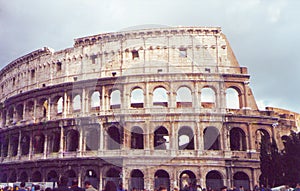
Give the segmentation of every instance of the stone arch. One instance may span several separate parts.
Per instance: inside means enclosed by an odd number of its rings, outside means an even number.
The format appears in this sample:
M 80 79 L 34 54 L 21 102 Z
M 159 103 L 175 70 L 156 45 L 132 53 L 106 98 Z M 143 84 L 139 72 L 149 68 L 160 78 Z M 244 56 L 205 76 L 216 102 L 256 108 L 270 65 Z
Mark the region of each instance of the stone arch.
M 40 171 L 36 171 L 32 174 L 31 181 L 34 182 L 42 182 L 42 175 Z
M 56 153 L 59 152 L 60 146 L 61 142 L 60 144 L 60 138 L 61 134 L 58 130 L 57 132 L 52 132 L 48 137 L 48 152 L 52 153 Z
M 13 122 L 14 114 L 14 107 L 12 106 L 10 106 L 8 110 L 8 117 L 9 123 L 12 123 Z
M 263 129 L 259 129 L 255 131 L 255 142 L 256 150 L 259 151 L 260 151 L 260 146 L 262 142 L 266 143 L 270 143 L 271 141 L 271 139 L 270 135 L 267 130 Z
M 138 169 L 135 169 L 131 171 L 130 176 L 129 190 L 132 190 L 132 188 L 136 188 L 138 191 L 142 191 L 144 188 L 144 175 L 142 171 Z
M 161 126 L 157 128 L 154 132 L 154 149 L 157 150 L 164 150 L 169 148 L 169 136 L 168 131 L 165 127 Z
M 99 132 L 97 127 L 95 127 L 87 129 L 86 136 L 86 150 L 88 151 L 95 150 L 93 151 L 98 150 L 99 146 L 100 140 L 99 141 L 100 137 Z
M 201 107 L 204 108 L 215 108 L 216 104 L 216 93 L 214 89 L 210 87 L 205 87 L 201 89 Z
M 17 116 L 16 114 L 16 120 L 19 121 L 23 120 L 23 108 L 24 108 L 23 104 L 18 104 L 16 108 L 16 112 Z
M 180 128 L 178 132 L 178 146 L 179 150 L 193 150 L 195 149 L 194 138 L 194 133 L 191 127 L 187 126 L 184 126 Z
M 154 188 L 157 189 L 162 185 L 166 186 L 167 190 L 169 191 L 170 189 L 170 177 L 168 172 L 164 170 L 160 169 L 161 170 L 157 170 L 154 175 Z
M 192 171 L 188 170 L 184 170 L 180 175 L 180 179 L 179 186 L 180 190 L 182 190 L 186 191 L 192 189 L 196 189 L 196 182 L 197 184 L 196 176 Z
M 101 98 L 100 97 L 101 95 L 99 91 L 93 91 L 90 96 L 90 101 L 91 99 L 90 104 L 90 106 L 92 110 L 100 110 L 100 104 L 101 106 L 100 102 Z
M 107 131 L 107 149 L 112 150 L 120 149 L 121 143 L 121 132 L 119 128 L 115 126 L 110 126 Z
M 11 170 L 13 171 L 10 173 L 9 179 L 8 177 L 8 182 L 16 182 L 17 180 L 17 175 L 15 170 Z
M 75 94 L 72 100 L 72 105 L 73 111 L 76 111 L 74 112 L 79 111 L 81 110 L 81 95 L 79 94 Z
M 43 98 L 39 99 L 39 100 L 37 108 L 38 109 L 37 113 L 38 112 L 42 114 L 40 116 L 44 118 L 47 117 L 49 109 L 48 111 L 48 100 L 46 98 Z
M 76 176 L 77 173 L 72 169 L 69 170 L 65 172 L 65 178 L 66 176 L 68 181 L 67 185 L 70 186 L 72 185 L 72 180 L 77 179 L 77 174 Z
M 119 186 L 121 180 L 120 175 L 121 171 L 114 168 L 111 168 L 106 172 L 105 177 L 105 191 L 116 191 Z
M 61 96 L 56 99 L 58 100 L 54 102 L 56 103 L 55 106 L 57 114 L 59 114 L 63 113 L 63 97 Z
M 33 138 L 33 150 L 35 154 L 39 153 L 43 153 L 44 152 L 45 136 L 43 133 L 38 133 L 34 135 Z
M 28 182 L 28 174 L 24 171 L 20 174 L 19 179 L 19 181 L 22 182 Z
M 58 182 L 58 175 L 56 171 L 52 170 L 51 171 L 47 173 L 47 182 Z
M 1 177 L 1 182 L 4 183 L 8 182 L 8 177 L 7 173 L 3 173 Z
M 27 155 L 29 154 L 30 142 L 30 138 L 29 136 L 25 134 L 25 135 L 22 136 L 21 141 L 21 155 Z
M 240 107 L 241 102 L 240 101 L 240 93 L 239 93 L 240 91 L 235 87 L 230 87 L 226 89 L 226 108 L 231 109 L 239 109 Z
M 135 87 L 131 92 L 130 99 L 131 107 L 136 108 L 143 108 L 144 106 L 144 94 L 143 90 L 139 87 Z
M 192 107 L 193 104 L 192 93 L 191 89 L 185 86 L 183 86 L 179 88 L 178 89 L 176 93 L 176 100 L 177 108 L 186 107 Z
M 2 155 L 3 157 L 7 157 L 8 155 L 9 142 L 9 138 L 7 135 L 3 137 L 1 141 L 2 143 L 2 153 L 3 151 Z
M 16 135 L 11 136 L 10 141 L 10 150 L 11 156 L 17 156 L 19 143 L 19 136 L 18 134 Z
M 230 147 L 232 151 L 246 151 L 246 137 L 245 133 L 241 128 L 235 127 L 230 130 Z
M 245 190 L 250 190 L 250 181 L 249 177 L 246 173 L 239 171 L 241 172 L 236 172 L 233 177 L 233 181 L 234 185 L 238 188 L 241 186 L 243 186 Z
M 76 130 L 72 129 L 67 132 L 66 141 L 66 151 L 74 152 L 78 150 L 79 148 L 79 132 Z
M 206 185 L 207 189 L 210 188 L 215 190 L 219 190 L 223 185 L 223 180 L 222 180 L 223 178 L 220 172 L 215 170 L 211 170 L 213 171 L 209 171 L 206 176 Z
M 110 96 L 110 108 L 112 109 L 116 109 L 121 108 L 121 91 L 119 89 L 115 89 L 111 91 Z
M 97 177 L 98 177 L 96 172 L 94 171 L 96 170 L 91 169 L 87 169 L 85 175 L 84 181 L 89 181 L 94 188 L 98 189 L 99 185 L 99 181 Z
M 29 100 L 26 104 L 25 113 L 29 119 L 33 119 L 34 113 L 34 102 L 31 100 Z
M 159 106 L 168 107 L 168 95 L 167 91 L 164 87 L 160 86 L 156 87 L 155 86 L 153 93 L 153 105 L 155 106 Z
M 141 127 L 135 126 L 131 129 L 131 148 L 134 149 L 144 149 L 144 140 L 143 129 Z
M 204 150 L 220 150 L 220 134 L 219 130 L 216 127 L 212 126 L 208 126 L 210 127 L 206 127 L 203 132 Z

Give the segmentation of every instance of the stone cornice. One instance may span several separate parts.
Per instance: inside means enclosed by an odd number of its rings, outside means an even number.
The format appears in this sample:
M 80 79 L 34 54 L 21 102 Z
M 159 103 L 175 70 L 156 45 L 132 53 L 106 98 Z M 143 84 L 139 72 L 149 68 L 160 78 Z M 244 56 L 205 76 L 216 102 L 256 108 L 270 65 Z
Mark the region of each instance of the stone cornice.
M 163 35 L 166 36 L 170 34 L 172 35 L 179 34 L 185 34 L 202 35 L 200 34 L 206 35 L 210 34 L 213 35 L 220 34 L 221 32 L 221 28 L 219 27 L 171 27 L 169 28 L 159 28 L 145 29 L 137 30 L 125 31 L 108 33 L 104 33 L 85 37 L 75 39 L 74 47 L 84 46 L 89 45 L 95 44 L 100 42 L 115 41 L 125 38 L 143 38 L 157 36 Z

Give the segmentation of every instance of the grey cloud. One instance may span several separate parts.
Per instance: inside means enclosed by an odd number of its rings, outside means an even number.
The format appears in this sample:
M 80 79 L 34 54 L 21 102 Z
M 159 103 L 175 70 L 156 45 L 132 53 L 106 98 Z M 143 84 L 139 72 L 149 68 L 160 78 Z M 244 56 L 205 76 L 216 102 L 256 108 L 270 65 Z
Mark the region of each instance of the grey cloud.
M 298 49 L 300 27 L 298 23 L 299 12 L 297 8 L 300 4 L 296 1 L 288 0 L 276 0 L 272 1 L 256 0 L 243 1 L 233 0 L 224 1 L 220 0 L 205 1 L 201 0 L 196 1 L 190 0 L 158 0 L 148 1 L 130 0 L 126 1 L 122 0 L 103 1 L 95 0 L 86 0 L 42 1 L 36 0 L 16 1 L 0 1 L 0 63 L 1 67 L 21 56 L 43 46 L 48 46 L 58 50 L 72 46 L 74 38 L 81 37 L 104 32 L 117 31 L 131 26 L 152 24 L 169 25 L 174 26 L 178 25 L 217 26 L 221 26 L 228 38 L 238 59 L 240 65 L 248 67 L 251 77 L 251 86 L 257 100 L 277 107 L 281 107 L 300 112 L 300 103 L 298 82 L 300 82 L 299 67 L 298 61 L 300 56 Z

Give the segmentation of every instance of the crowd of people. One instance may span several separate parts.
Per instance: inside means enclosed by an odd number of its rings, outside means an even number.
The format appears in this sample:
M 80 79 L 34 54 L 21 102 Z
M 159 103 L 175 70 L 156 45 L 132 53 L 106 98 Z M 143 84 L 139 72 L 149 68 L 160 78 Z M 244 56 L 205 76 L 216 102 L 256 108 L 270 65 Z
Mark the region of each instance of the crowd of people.
M 72 185 L 68 187 L 68 179 L 62 177 L 59 183 L 57 188 L 53 188 L 53 189 L 49 187 L 45 188 L 42 188 L 38 185 L 36 185 L 26 186 L 25 182 L 20 183 L 20 186 L 7 186 L 3 188 L 0 188 L 0 191 L 99 191 L 91 185 L 91 182 L 87 181 L 84 182 L 84 188 L 79 187 L 78 182 L 76 179 L 72 181 Z M 181 189 L 177 188 L 179 187 L 174 187 L 173 191 L 246 191 L 242 185 L 238 188 L 234 187 L 230 188 L 228 188 L 225 186 L 221 187 L 220 190 L 215 190 L 209 187 L 207 188 L 203 188 L 199 185 L 191 187 L 192 186 L 185 186 Z M 272 189 L 263 185 L 259 186 L 255 185 L 253 189 L 253 191 L 300 191 L 300 183 L 298 183 L 295 188 L 293 188 L 287 185 L 282 186 L 275 188 Z M 168 191 L 167 187 L 163 186 L 161 186 L 158 188 L 153 190 L 156 191 Z M 117 187 L 116 191 L 127 191 L 127 190 L 123 188 L 122 184 L 121 184 Z M 130 191 L 148 191 L 145 189 L 143 190 L 139 190 L 135 188 L 134 188 Z

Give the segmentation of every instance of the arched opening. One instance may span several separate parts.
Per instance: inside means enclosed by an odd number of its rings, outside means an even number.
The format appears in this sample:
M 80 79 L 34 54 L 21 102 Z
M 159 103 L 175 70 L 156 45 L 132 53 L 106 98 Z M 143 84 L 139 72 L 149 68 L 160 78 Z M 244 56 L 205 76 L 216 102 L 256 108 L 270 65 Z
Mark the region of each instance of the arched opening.
M 204 108 L 214 108 L 215 106 L 215 99 L 216 101 L 215 91 L 211 88 L 205 87 L 207 88 L 202 88 L 201 91 L 201 107 Z
M 110 95 L 110 108 L 112 109 L 116 109 L 121 108 L 121 94 L 120 90 L 116 90 L 118 89 L 114 90 L 113 90 Z
M 67 148 L 66 150 L 70 152 L 74 152 L 78 150 L 79 146 L 79 132 L 76 130 L 70 130 L 69 132 L 68 130 L 66 144 Z
M 112 168 L 107 171 L 105 181 L 104 179 L 105 185 L 105 191 L 116 191 L 119 186 L 121 182 L 121 180 L 120 175 L 121 171 L 114 168 Z
M 3 148 L 3 155 L 1 156 L 6 157 L 8 156 L 8 149 L 9 143 L 9 139 L 6 135 L 4 138 L 3 136 L 3 140 L 1 140 Z
M 42 182 L 42 176 L 41 172 L 37 171 L 35 171 L 32 175 L 32 180 L 31 178 L 32 182 Z
M 220 150 L 220 135 L 219 131 L 216 127 L 210 126 L 206 128 L 205 128 L 203 133 L 204 135 L 204 150 Z
M 15 171 L 16 170 L 13 170 L 10 175 L 9 180 L 8 178 L 8 182 L 16 182 L 17 180 L 17 175 Z
M 180 189 L 181 191 L 185 191 L 196 190 L 196 185 L 197 181 L 196 180 L 196 176 L 193 172 L 189 170 L 187 170 L 183 171 L 180 175 Z
M 239 94 L 237 90 L 233 88 L 228 88 L 226 91 L 226 108 L 231 109 L 239 109 L 240 107 Z
M 233 177 L 234 181 L 234 185 L 238 188 L 242 186 L 242 188 L 243 186 L 245 190 L 250 190 L 250 183 L 249 178 L 247 174 L 243 172 L 238 172 L 236 173 L 235 173 Z
M 144 149 L 144 142 L 143 131 L 140 127 L 136 126 L 132 128 L 131 133 L 131 148 L 134 149 Z
M 115 126 L 111 126 L 107 131 L 107 149 L 112 150 L 120 149 L 121 141 L 121 134 L 119 128 L 118 128 Z
M 12 107 L 11 106 L 8 110 L 8 117 L 9 123 L 12 123 L 13 122 L 14 112 L 14 108 Z
M 192 94 L 190 89 L 186 87 L 180 87 L 177 91 L 176 100 L 177 104 L 177 108 L 188 107 L 192 107 Z
M 133 190 L 131 189 L 136 188 L 137 190 L 138 191 L 142 191 L 144 188 L 144 175 L 140 170 L 136 169 L 131 171 L 130 180 L 129 190 Z
M 11 155 L 12 156 L 17 156 L 18 151 L 19 137 L 18 135 L 14 135 L 16 136 L 12 136 L 10 142 L 11 147 L 10 145 L 11 153 L 10 151 Z
M 30 143 L 30 139 L 28 135 L 23 135 L 21 139 L 21 155 L 28 155 L 29 153 Z
M 47 181 L 50 182 L 58 182 L 58 175 L 56 171 L 52 170 L 47 174 Z
M 26 105 L 26 109 L 25 113 L 27 116 L 29 120 L 33 119 L 34 115 L 34 102 L 33 101 L 29 101 L 29 103 L 28 101 Z
M 40 99 L 38 107 L 39 109 L 40 117 L 44 118 L 47 117 L 48 113 L 48 104 L 49 104 L 47 99 L 45 98 L 41 98 L 43 99 Z
M 26 172 L 22 172 L 20 175 L 19 180 L 19 182 L 28 182 L 28 174 Z
M 39 153 L 43 153 L 44 151 L 44 147 L 45 137 L 43 133 L 38 133 L 40 134 L 36 134 L 33 139 L 33 150 L 35 154 Z
M 92 110 L 96 110 L 99 111 L 100 109 L 100 92 L 98 91 L 94 91 L 91 96 L 91 108 Z
M 73 111 L 80 111 L 81 109 L 81 97 L 79 94 L 77 95 L 73 98 L 73 103 L 72 101 L 73 105 Z
M 157 87 L 159 88 L 155 88 L 155 90 L 153 92 L 153 105 L 155 106 L 159 106 L 168 107 L 168 97 L 166 89 L 162 87 Z
M 255 133 L 255 140 L 256 150 L 259 151 L 260 151 L 260 147 L 261 143 L 264 143 L 269 144 L 271 141 L 269 133 L 266 130 L 262 129 L 258 129 Z
M 57 114 L 61 114 L 63 111 L 63 97 L 60 97 L 58 100 L 56 106 L 57 104 L 56 108 L 57 106 L 56 110 L 57 108 Z
M 193 131 L 190 127 L 184 126 L 185 127 L 181 127 L 178 133 L 178 146 L 179 150 L 194 150 L 194 136 Z
M 140 88 L 135 88 L 131 93 L 131 98 L 130 96 L 131 103 L 131 107 L 136 108 L 143 108 L 144 106 L 144 94 L 142 89 Z
M 208 172 L 206 176 L 206 185 L 207 189 L 220 190 L 220 189 L 223 185 L 222 177 L 220 173 L 217 171 L 213 170 L 213 171 Z
M 52 153 L 59 152 L 60 146 L 60 132 L 53 132 L 48 138 L 48 152 Z
M 86 139 L 86 149 L 87 151 L 91 151 L 94 150 L 92 151 L 98 150 L 99 146 L 99 141 L 100 143 L 99 136 L 100 138 L 97 128 L 92 128 L 87 130 Z
M 75 179 L 77 179 L 77 176 L 75 171 L 71 169 L 71 170 L 66 171 L 65 173 L 65 177 L 67 177 L 68 181 L 67 185 L 70 186 L 72 185 L 72 181 Z
M 17 121 L 19 121 L 23 120 L 23 107 L 24 109 L 23 104 L 20 104 L 16 107 Z
M 86 172 L 85 177 L 85 181 L 89 181 L 94 188 L 98 189 L 99 185 L 99 183 L 96 172 L 94 170 L 90 169 L 89 168 Z
M 244 131 L 242 129 L 235 127 L 230 130 L 230 147 L 232 151 L 246 151 L 246 137 Z
M 2 174 L 1 179 L 2 184 L 3 183 L 7 183 L 8 179 L 7 173 L 3 173 L 5 174 Z
M 162 126 L 161 126 L 155 130 L 154 135 L 154 149 L 157 150 L 162 150 L 169 149 L 169 136 L 168 132 L 166 128 Z
M 162 185 L 166 187 L 168 191 L 170 190 L 170 178 L 168 172 L 167 172 L 164 170 L 159 170 L 155 172 L 154 179 L 154 188 L 157 189 Z

